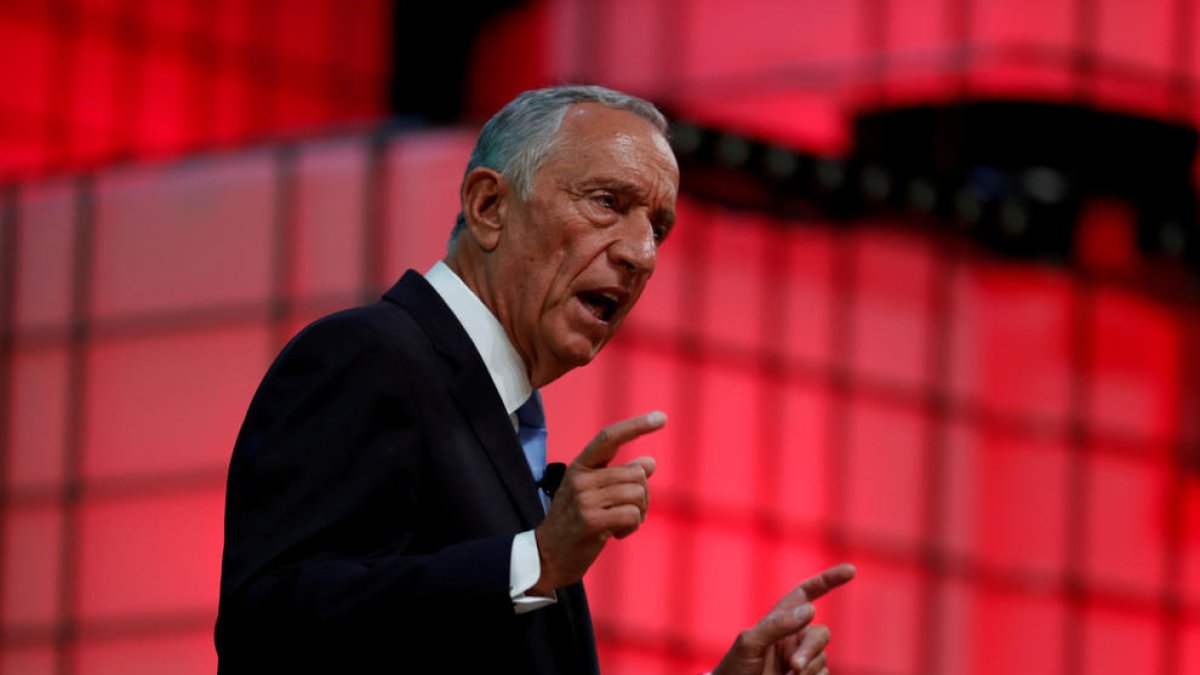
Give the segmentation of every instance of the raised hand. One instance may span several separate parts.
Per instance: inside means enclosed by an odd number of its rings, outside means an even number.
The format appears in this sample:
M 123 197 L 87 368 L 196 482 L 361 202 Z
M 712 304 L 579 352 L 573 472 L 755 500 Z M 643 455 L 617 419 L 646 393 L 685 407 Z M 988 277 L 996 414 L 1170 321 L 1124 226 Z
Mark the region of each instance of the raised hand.
M 850 581 L 857 572 L 852 565 L 842 563 L 802 582 L 779 601 L 773 609 L 754 626 L 742 632 L 712 675 L 820 675 L 827 673 L 825 649 L 831 638 L 827 626 L 810 625 L 815 615 L 815 609 L 811 603 L 832 590 Z
M 663 427 L 667 421 L 664 413 L 655 411 L 618 422 L 602 429 L 568 467 L 544 521 L 535 531 L 541 566 L 541 577 L 530 592 L 541 595 L 552 595 L 555 589 L 579 581 L 611 537 L 623 538 L 634 532 L 645 519 L 649 503 L 648 479 L 654 473 L 655 461 L 650 457 L 639 457 L 619 466 L 609 466 L 622 445 Z

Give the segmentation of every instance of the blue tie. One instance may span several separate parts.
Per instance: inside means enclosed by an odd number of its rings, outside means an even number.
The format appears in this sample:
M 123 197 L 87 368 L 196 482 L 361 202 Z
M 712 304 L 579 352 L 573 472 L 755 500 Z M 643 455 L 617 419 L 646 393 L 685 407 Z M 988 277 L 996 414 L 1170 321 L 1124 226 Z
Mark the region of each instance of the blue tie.
M 546 469 L 547 455 L 547 432 L 540 394 L 536 389 L 524 404 L 517 410 L 518 424 L 518 437 L 535 482 L 541 481 Z M 537 491 L 544 508 L 548 510 L 549 498 L 542 489 Z

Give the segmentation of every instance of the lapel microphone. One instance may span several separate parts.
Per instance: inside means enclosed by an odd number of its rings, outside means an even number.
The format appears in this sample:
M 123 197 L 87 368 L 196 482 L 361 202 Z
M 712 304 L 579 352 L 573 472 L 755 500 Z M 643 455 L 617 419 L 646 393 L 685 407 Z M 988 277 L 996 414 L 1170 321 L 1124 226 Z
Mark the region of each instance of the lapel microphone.
M 559 462 L 548 463 L 545 469 L 543 476 L 537 483 L 537 487 L 546 492 L 549 497 L 553 499 L 555 493 L 559 487 L 565 474 L 566 464 Z

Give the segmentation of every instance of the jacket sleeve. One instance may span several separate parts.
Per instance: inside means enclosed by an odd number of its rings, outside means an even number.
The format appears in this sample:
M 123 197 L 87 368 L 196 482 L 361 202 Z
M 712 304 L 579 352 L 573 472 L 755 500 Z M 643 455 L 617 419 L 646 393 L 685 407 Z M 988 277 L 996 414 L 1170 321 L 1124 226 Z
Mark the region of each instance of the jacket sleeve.
M 220 606 L 216 638 L 221 658 L 242 661 L 286 647 L 290 654 L 318 655 L 380 643 L 418 642 L 453 632 L 493 631 L 515 620 L 508 588 L 512 534 L 457 542 L 433 550 L 421 542 L 422 519 L 432 518 L 421 499 L 426 442 L 419 401 L 440 383 L 413 383 L 404 348 L 359 314 L 347 313 L 319 321 L 293 340 L 272 365 L 253 400 L 234 449 L 228 480 Z

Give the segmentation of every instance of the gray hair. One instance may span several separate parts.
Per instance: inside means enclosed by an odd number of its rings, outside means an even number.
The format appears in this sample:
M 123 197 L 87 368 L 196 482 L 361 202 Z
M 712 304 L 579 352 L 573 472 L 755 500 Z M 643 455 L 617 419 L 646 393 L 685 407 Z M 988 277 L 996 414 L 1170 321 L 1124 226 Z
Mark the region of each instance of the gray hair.
M 497 112 L 482 128 L 464 173 L 464 180 L 475 168 L 484 167 L 497 171 L 510 181 L 523 201 L 530 197 L 534 173 L 555 142 L 558 131 L 569 107 L 578 103 L 595 103 L 611 108 L 631 112 L 650 122 L 665 138 L 668 134 L 669 125 L 662 113 L 650 102 L 634 96 L 595 85 L 564 85 L 523 92 Z M 449 246 L 452 252 L 458 235 L 465 227 L 465 215 L 460 211 L 450 237 Z

